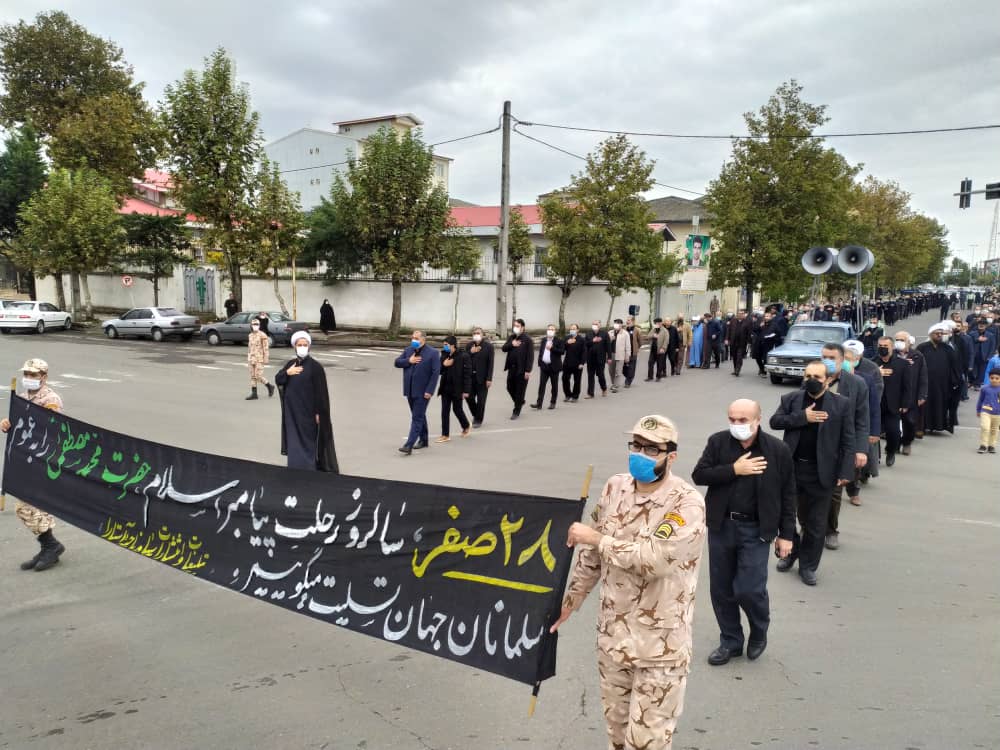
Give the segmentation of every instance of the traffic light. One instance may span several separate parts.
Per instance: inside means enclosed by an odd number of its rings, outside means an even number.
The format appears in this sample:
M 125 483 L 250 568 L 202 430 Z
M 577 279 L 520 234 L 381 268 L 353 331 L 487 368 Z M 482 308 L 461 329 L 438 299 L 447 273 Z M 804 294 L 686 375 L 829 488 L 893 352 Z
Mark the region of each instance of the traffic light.
M 988 183 L 985 187 L 985 200 L 1000 199 L 1000 182 L 996 183 Z
M 969 208 L 971 204 L 971 199 L 972 183 L 971 179 L 965 178 L 961 183 L 959 198 L 959 208 L 962 209 Z

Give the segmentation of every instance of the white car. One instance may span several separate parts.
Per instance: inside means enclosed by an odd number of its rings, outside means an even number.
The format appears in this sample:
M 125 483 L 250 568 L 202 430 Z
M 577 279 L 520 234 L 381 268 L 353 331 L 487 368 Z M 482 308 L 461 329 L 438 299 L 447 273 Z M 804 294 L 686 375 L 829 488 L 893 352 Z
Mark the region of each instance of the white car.
M 111 339 L 128 336 L 135 337 L 149 337 L 158 342 L 167 337 L 175 336 L 187 341 L 200 329 L 200 323 L 195 317 L 184 314 L 173 308 L 167 307 L 148 307 L 129 310 L 119 318 L 102 321 L 101 327 L 107 337 Z
M 52 303 L 33 301 L 16 301 L 4 301 L 0 314 L 0 333 L 7 334 L 12 330 L 21 329 L 28 330 L 32 329 L 39 333 L 54 329 L 68 330 L 72 329 L 72 318 L 70 314 L 60 310 Z

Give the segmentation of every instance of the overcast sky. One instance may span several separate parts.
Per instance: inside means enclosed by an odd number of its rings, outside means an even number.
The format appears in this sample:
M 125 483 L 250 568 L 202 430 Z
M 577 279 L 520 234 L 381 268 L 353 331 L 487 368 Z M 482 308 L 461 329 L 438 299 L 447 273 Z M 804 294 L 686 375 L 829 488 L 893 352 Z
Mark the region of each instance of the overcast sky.
M 171 0 L 162 4 L 67 0 L 58 6 L 24 0 L 5 0 L 0 11 L 3 23 L 27 19 L 44 10 L 63 9 L 94 33 L 119 43 L 154 103 L 185 68 L 200 68 L 204 56 L 221 44 L 235 57 L 240 79 L 248 83 L 268 141 L 306 125 L 328 129 L 332 121 L 411 111 L 425 121 L 425 140 L 433 142 L 488 129 L 497 123 L 504 99 L 513 100 L 513 114 L 521 120 L 621 130 L 715 134 L 744 133 L 742 113 L 759 108 L 784 80 L 798 78 L 809 102 L 829 105 L 826 132 L 902 130 L 1000 123 L 1000 14 L 996 1 L 812 0 L 804 2 L 690 0 L 613 2 L 590 0 L 516 0 L 484 2 L 369 0 L 365 2 L 251 2 Z M 987 181 L 1000 181 L 1000 129 L 980 132 L 831 140 L 846 157 L 880 179 L 896 180 L 913 195 L 912 206 L 947 224 L 953 253 L 968 260 L 972 243 L 980 261 L 987 252 L 995 203 L 974 195 L 972 209 L 959 211 L 954 193 L 963 177 L 971 177 L 977 190 Z M 730 153 L 730 142 L 635 138 L 656 162 L 655 179 L 701 193 Z M 498 133 L 437 149 L 453 159 L 450 195 L 481 204 L 498 204 L 500 137 Z M 566 184 L 582 162 L 514 135 L 512 143 L 512 201 L 532 204 L 538 194 Z M 575 153 L 589 152 L 604 136 L 532 127 L 525 131 Z M 649 195 L 686 194 L 661 187 Z

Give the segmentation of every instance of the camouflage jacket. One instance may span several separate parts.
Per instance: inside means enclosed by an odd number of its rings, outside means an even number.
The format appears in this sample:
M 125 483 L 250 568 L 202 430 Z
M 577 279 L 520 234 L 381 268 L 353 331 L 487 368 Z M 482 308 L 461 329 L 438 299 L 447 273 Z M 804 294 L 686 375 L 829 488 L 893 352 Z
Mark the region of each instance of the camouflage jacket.
M 598 647 L 621 663 L 638 666 L 665 666 L 688 672 L 692 645 L 692 623 L 699 562 L 705 535 L 705 509 L 703 496 L 686 482 L 672 475 L 654 492 L 648 495 L 636 494 L 634 479 L 627 473 L 610 477 L 592 517 L 594 528 L 604 535 L 598 547 L 581 547 L 563 605 L 576 611 L 599 579 L 601 586 L 598 620 Z
M 63 410 L 63 405 L 61 397 L 47 385 L 43 385 L 39 390 L 32 392 L 28 391 L 18 394 L 33 404 L 59 412 Z
M 256 333 L 251 332 L 248 339 L 248 363 L 253 364 L 267 364 L 269 361 L 269 346 L 267 334 L 259 331 Z

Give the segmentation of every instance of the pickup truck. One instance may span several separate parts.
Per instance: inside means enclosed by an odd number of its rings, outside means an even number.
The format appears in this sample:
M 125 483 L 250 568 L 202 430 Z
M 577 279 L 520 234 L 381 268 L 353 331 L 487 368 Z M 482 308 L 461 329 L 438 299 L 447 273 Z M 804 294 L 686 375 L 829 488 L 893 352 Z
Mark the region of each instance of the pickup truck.
M 855 337 L 852 325 L 847 322 L 833 322 L 805 321 L 793 325 L 783 343 L 769 352 L 765 366 L 772 383 L 781 384 L 785 378 L 802 379 L 806 365 L 811 361 L 820 359 L 823 345 L 829 343 L 841 344 Z

